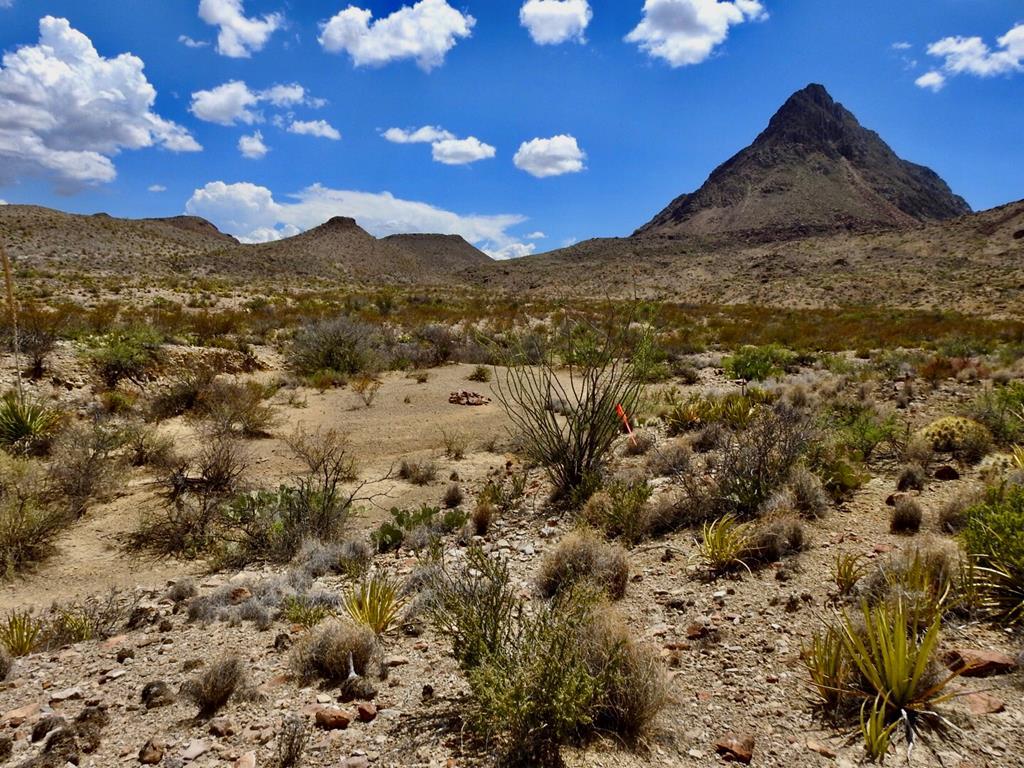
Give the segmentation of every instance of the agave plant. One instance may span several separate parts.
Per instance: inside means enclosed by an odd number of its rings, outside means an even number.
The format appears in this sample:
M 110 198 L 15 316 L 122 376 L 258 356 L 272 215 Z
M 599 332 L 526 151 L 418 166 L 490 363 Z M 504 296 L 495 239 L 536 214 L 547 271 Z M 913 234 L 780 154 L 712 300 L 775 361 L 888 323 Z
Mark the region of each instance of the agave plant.
M 12 656 L 18 657 L 27 655 L 37 650 L 42 640 L 44 629 L 44 623 L 26 610 L 12 611 L 0 624 L 0 645 L 5 646 Z
M 0 399 L 0 446 L 11 452 L 25 454 L 37 452 L 45 447 L 56 432 L 62 420 L 62 415 L 60 411 L 28 398 L 16 392 L 9 392 Z
M 748 525 L 740 522 L 734 515 L 729 514 L 713 522 L 704 524 L 701 540 L 698 544 L 698 551 L 701 559 L 713 575 L 717 575 L 741 568 L 750 569 L 743 556 L 748 551 L 750 542 L 750 530 Z

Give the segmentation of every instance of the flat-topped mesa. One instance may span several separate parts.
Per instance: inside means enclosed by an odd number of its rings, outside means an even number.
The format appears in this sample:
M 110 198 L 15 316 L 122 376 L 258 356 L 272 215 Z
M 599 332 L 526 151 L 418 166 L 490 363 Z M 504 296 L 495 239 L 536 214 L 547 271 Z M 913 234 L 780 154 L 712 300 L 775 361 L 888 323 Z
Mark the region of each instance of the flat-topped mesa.
M 707 236 L 726 235 L 745 240 L 771 241 L 815 234 L 912 226 L 931 221 L 940 221 L 971 213 L 970 207 L 931 169 L 901 159 L 877 134 L 863 127 L 851 112 L 833 99 L 822 85 L 812 84 L 790 96 L 751 145 L 714 170 L 699 191 L 681 196 L 634 234 L 641 236 Z

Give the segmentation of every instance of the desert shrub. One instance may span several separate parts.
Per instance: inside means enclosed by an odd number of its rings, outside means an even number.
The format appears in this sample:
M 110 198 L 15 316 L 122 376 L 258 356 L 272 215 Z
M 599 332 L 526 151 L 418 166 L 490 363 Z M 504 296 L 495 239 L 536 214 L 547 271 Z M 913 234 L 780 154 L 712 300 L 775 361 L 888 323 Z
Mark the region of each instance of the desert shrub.
M 365 374 L 357 374 L 350 382 L 351 389 L 359 396 L 365 407 L 369 408 L 373 403 L 378 393 L 382 386 L 382 382 L 375 375 Z
M 544 468 L 555 490 L 555 497 L 571 504 L 581 504 L 596 488 L 602 467 L 614 441 L 622 429 L 616 410 L 619 405 L 629 415 L 635 411 L 642 383 L 628 354 L 637 344 L 622 319 L 610 318 L 603 326 L 579 324 L 568 336 L 561 357 L 567 368 L 559 370 L 558 361 L 549 351 L 538 365 L 525 365 L 521 362 L 525 355 L 521 347 L 502 354 L 502 363 L 507 366 L 495 383 L 495 394 L 510 419 L 528 457 Z M 552 399 L 567 403 L 560 416 L 550 408 Z
M 206 419 L 214 431 L 224 434 L 231 433 L 248 438 L 266 437 L 270 434 L 269 430 L 277 423 L 277 418 L 273 407 L 264 402 L 271 393 L 266 386 L 254 381 L 235 382 L 218 380 L 212 383 L 195 410 L 196 414 Z
M 647 460 L 646 465 L 648 473 L 654 477 L 670 477 L 682 474 L 690 468 L 693 458 L 693 451 L 688 444 L 676 441 L 657 447 Z
M 366 572 L 372 562 L 373 550 L 366 541 L 358 539 L 349 539 L 340 543 L 308 541 L 304 543 L 296 557 L 296 563 L 314 579 L 330 573 L 356 578 Z
M 41 561 L 51 553 L 55 540 L 72 521 L 65 507 L 46 499 L 44 478 L 38 466 L 30 461 L 0 455 L 0 579 L 7 579 Z
M 718 449 L 728 440 L 728 433 L 724 426 L 718 423 L 714 423 L 702 428 L 694 437 L 691 443 L 693 451 L 700 454 L 706 454 Z
M 54 604 L 45 618 L 45 628 L 43 634 L 43 645 L 47 648 L 56 648 L 75 643 L 108 639 L 124 629 L 138 603 L 135 599 L 127 599 L 117 591 L 111 591 L 104 597 L 94 597 L 66 604 Z
M 930 441 L 918 432 L 909 436 L 903 444 L 899 459 L 910 465 L 916 465 L 927 471 L 935 459 L 935 453 Z
M 491 381 L 492 375 L 491 370 L 488 366 L 482 365 L 477 365 L 468 377 L 468 380 L 479 383 L 487 383 Z
M 966 409 L 967 416 L 986 427 L 997 442 L 1004 445 L 1024 441 L 1024 381 L 1013 381 L 1003 385 L 998 385 L 985 389 Z
M 832 438 L 824 441 L 815 441 L 810 447 L 806 457 L 806 465 L 821 481 L 826 492 L 834 501 L 841 501 L 848 498 L 871 477 L 859 463 L 846 455 L 846 451 Z
M 926 472 L 922 466 L 918 464 L 911 464 L 903 467 L 897 481 L 897 489 L 899 492 L 916 491 L 920 491 L 924 490 L 927 478 Z
M 587 501 L 582 510 L 582 518 L 588 523 L 613 538 L 620 538 L 627 543 L 635 543 L 643 538 L 649 531 L 649 516 L 647 506 L 652 493 L 652 487 L 644 480 L 617 480 L 606 486 L 604 490 L 595 494 Z
M 168 589 L 165 596 L 176 604 L 184 602 L 198 594 L 198 590 L 195 581 L 190 577 L 185 577 L 173 583 Z
M 446 457 L 456 461 L 460 461 L 465 458 L 467 451 L 469 441 L 465 434 L 457 431 L 442 430 L 442 438 Z
M 806 519 L 818 519 L 825 516 L 832 506 L 831 501 L 819 477 L 802 465 L 797 465 L 791 471 L 788 480 L 787 487 L 793 502 L 793 509 Z
M 380 553 L 395 550 L 407 543 L 415 549 L 421 549 L 427 546 L 436 538 L 462 528 L 468 520 L 467 514 L 459 509 L 453 509 L 443 512 L 437 507 L 424 505 L 416 510 L 409 510 L 394 508 L 390 511 L 391 519 L 380 526 L 371 535 L 371 542 Z
M 35 380 L 41 379 L 46 370 L 49 358 L 67 323 L 67 314 L 58 310 L 50 310 L 35 304 L 28 304 L 18 311 L 18 349 L 28 359 L 30 376 Z M 12 327 L 6 323 L 0 330 L 0 337 L 5 348 L 14 351 Z
M 156 332 L 147 327 L 137 327 L 114 331 L 98 339 L 89 354 L 92 364 L 104 385 L 114 389 L 120 382 L 125 380 L 141 385 L 150 377 L 162 358 L 161 348 L 162 340 Z
M 339 620 L 330 620 L 322 623 L 300 638 L 291 652 L 290 665 L 295 674 L 305 682 L 319 678 L 331 682 L 345 681 L 352 674 L 365 676 L 377 648 L 377 641 L 373 632 L 366 627 Z
M 415 485 L 427 485 L 435 481 L 437 477 L 437 467 L 435 463 L 429 460 L 419 461 L 414 461 L 403 459 L 399 468 L 399 477 Z
M 910 496 L 901 495 L 896 498 L 890 521 L 890 529 L 892 533 L 910 534 L 919 532 L 923 519 L 923 511 L 919 502 Z
M 0 683 L 5 682 L 13 667 L 13 659 L 6 646 L 0 645 Z
M 491 524 L 497 513 L 497 507 L 491 502 L 487 500 L 479 500 L 475 506 L 471 515 L 471 520 L 475 535 L 480 536 L 485 536 L 490 528 Z
M 350 588 L 343 598 L 343 605 L 349 616 L 356 624 L 366 627 L 372 631 L 376 637 L 381 637 L 395 626 L 404 603 L 398 583 L 383 574 L 375 574 L 365 579 L 361 583 Z
M 772 393 L 761 389 L 751 388 L 743 392 L 732 392 L 722 395 L 691 395 L 687 400 L 673 404 L 664 416 L 669 434 L 674 435 L 700 430 L 713 425 L 717 425 L 735 430 L 745 429 L 764 406 L 770 405 L 778 398 Z
M 736 435 L 726 444 L 718 465 L 717 494 L 722 511 L 745 517 L 752 517 L 775 491 L 785 483 L 794 467 L 807 450 L 814 433 L 812 426 L 805 415 L 785 405 L 778 404 L 772 408 L 760 411 L 748 429 Z
M 300 764 L 309 740 L 308 728 L 304 719 L 298 716 L 290 716 L 283 721 L 278 731 L 276 753 L 277 762 L 275 768 L 292 768 Z
M 461 506 L 465 499 L 465 496 L 461 488 L 458 484 L 453 483 L 448 486 L 442 501 L 445 508 L 449 509 L 453 509 Z
M 333 608 L 319 601 L 311 599 L 307 596 L 289 596 L 284 600 L 281 610 L 281 617 L 290 624 L 299 626 L 308 629 L 313 627 L 335 614 Z
M 775 345 L 761 346 L 745 346 L 724 361 L 725 370 L 732 378 L 747 381 L 763 381 L 773 377 L 781 376 L 795 362 L 795 355 L 787 349 Z
M 969 509 L 966 516 L 967 523 L 962 535 L 965 547 L 976 563 L 983 610 L 998 620 L 1007 624 L 1024 624 L 1024 486 L 1008 485 L 989 490 L 984 501 Z
M 216 366 L 200 364 L 178 372 L 172 377 L 170 383 L 151 397 L 148 406 L 148 415 L 151 420 L 160 421 L 200 410 L 205 400 L 208 396 L 220 371 Z
M 143 425 L 138 423 L 129 423 L 123 430 L 123 439 L 126 450 L 126 458 L 131 465 L 137 467 L 148 466 L 160 470 L 164 470 L 175 463 L 174 442 L 172 437 L 161 435 L 156 427 Z
M 970 463 L 977 463 L 991 450 L 992 440 L 991 435 L 985 426 L 975 421 L 961 417 L 944 417 L 925 427 L 920 433 L 931 445 L 934 451 L 941 453 L 950 453 Z
M 626 441 L 623 447 L 623 452 L 628 456 L 638 456 L 645 455 L 655 447 L 657 441 L 655 435 L 651 432 L 647 430 L 637 430 Z
M 500 511 L 507 514 L 516 510 L 521 506 L 525 496 L 528 477 L 528 471 L 524 468 L 522 471 L 516 472 L 508 470 L 503 478 L 497 481 L 489 480 L 479 497 L 481 502 L 487 502 L 492 504 Z
M 960 571 L 958 557 L 945 548 L 925 545 L 908 548 L 885 559 L 865 575 L 859 587 L 862 597 L 872 606 L 887 604 L 891 606 L 900 605 L 918 625 L 928 625 L 936 618 L 941 619 L 956 606 L 957 580 Z
M 47 452 L 64 419 L 61 411 L 21 394 L 11 391 L 0 398 L 0 447 L 12 454 L 23 455 L 39 455 Z
M 246 662 L 236 656 L 230 656 L 215 661 L 205 670 L 182 685 L 181 693 L 193 702 L 198 708 L 199 717 L 208 718 L 224 707 L 233 696 L 244 688 L 247 681 Z
M 537 580 L 538 587 L 545 597 L 552 598 L 582 581 L 601 589 L 613 600 L 621 599 L 625 593 L 629 572 L 628 560 L 625 551 L 602 540 L 592 532 L 584 530 L 568 534 L 555 549 L 546 555 L 541 565 Z
M 293 370 L 302 375 L 311 375 L 326 371 L 346 377 L 368 371 L 379 370 L 384 367 L 384 345 L 380 332 L 374 327 L 348 317 L 342 316 L 337 318 L 319 321 L 303 327 L 296 333 L 288 353 L 288 360 Z
M 807 542 L 804 524 L 800 518 L 794 515 L 780 514 L 757 521 L 749 530 L 746 550 L 739 556 L 739 560 L 748 565 L 756 563 L 775 563 L 786 557 L 797 554 L 806 548 Z
M 66 502 L 70 515 L 77 518 L 84 513 L 86 506 L 91 499 L 102 497 L 111 485 L 119 460 L 114 454 L 124 445 L 124 433 L 119 427 L 100 421 L 94 421 L 86 425 L 75 425 L 67 428 L 56 441 L 52 453 L 52 461 L 49 474 L 50 487 Z
M 893 441 L 899 432 L 899 425 L 894 415 L 882 413 L 873 403 L 859 400 L 841 399 L 830 404 L 825 416 L 827 425 L 834 433 L 837 444 L 847 450 L 859 462 L 869 462 L 882 444 Z

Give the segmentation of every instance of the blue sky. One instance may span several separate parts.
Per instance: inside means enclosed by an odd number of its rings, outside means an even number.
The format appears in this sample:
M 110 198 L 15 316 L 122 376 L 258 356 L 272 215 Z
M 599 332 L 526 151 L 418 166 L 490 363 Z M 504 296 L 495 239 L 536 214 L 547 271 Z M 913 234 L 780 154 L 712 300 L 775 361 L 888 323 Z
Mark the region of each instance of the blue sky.
M 421 0 L 190 0 L 0 0 L 0 200 L 132 217 L 198 213 L 244 239 L 263 240 L 293 234 L 335 214 L 353 215 L 374 234 L 424 229 L 457 232 L 502 258 L 548 250 L 582 238 L 627 235 L 679 194 L 697 188 L 715 166 L 751 141 L 790 92 L 818 81 L 908 159 L 931 166 L 978 210 L 1024 197 L 1019 168 L 1024 167 L 1024 9 L 1017 0 L 861 0 Z

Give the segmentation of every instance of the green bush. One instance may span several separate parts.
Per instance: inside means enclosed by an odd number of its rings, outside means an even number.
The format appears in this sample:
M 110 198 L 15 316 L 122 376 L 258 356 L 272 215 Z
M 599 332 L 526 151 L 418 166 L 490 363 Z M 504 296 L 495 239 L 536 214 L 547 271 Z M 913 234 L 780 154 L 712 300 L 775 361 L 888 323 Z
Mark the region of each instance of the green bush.
M 826 425 L 834 431 L 837 445 L 846 449 L 855 460 L 861 462 L 869 462 L 882 444 L 892 441 L 898 435 L 900 427 L 895 416 L 882 414 L 875 405 L 869 402 L 845 399 L 836 401 L 830 405 L 825 415 Z
M 968 510 L 966 525 L 962 534 L 966 549 L 974 558 L 977 565 L 975 569 L 982 597 L 982 607 L 996 619 L 1007 624 L 1024 624 L 1024 486 L 1008 485 L 989 491 L 986 500 Z
M 384 522 L 370 536 L 371 542 L 379 552 L 394 551 L 401 547 L 409 535 L 416 531 L 425 531 L 427 540 L 423 544 L 429 543 L 429 540 L 462 528 L 468 520 L 468 514 L 460 509 L 448 509 L 443 511 L 438 507 L 424 505 L 417 510 L 407 510 L 393 507 L 390 512 L 391 520 Z
M 965 415 L 987 427 L 994 439 L 1003 445 L 1024 442 L 1024 381 L 1013 381 L 1006 385 L 989 388 L 982 392 L 967 408 Z
M 297 373 L 308 376 L 325 372 L 346 376 L 379 370 L 385 367 L 384 341 L 378 328 L 344 316 L 323 320 L 306 326 L 297 332 L 288 353 L 289 363 Z
M 161 351 L 162 337 L 153 329 L 145 327 L 135 327 L 112 332 L 99 339 L 89 355 L 92 363 L 104 384 L 109 388 L 115 388 L 123 379 L 141 385 L 149 377 L 162 358 Z
M 638 542 L 648 534 L 650 525 L 650 517 L 647 506 L 653 490 L 646 481 L 617 481 L 610 484 L 603 490 L 591 497 L 583 507 L 582 516 L 591 525 L 601 530 L 610 538 L 619 538 L 630 544 Z
M 35 466 L 27 461 L 0 456 L 0 579 L 9 578 L 39 562 L 49 555 L 57 538 L 72 520 L 63 506 L 48 503 L 43 497 L 43 480 Z
M 765 346 L 745 346 L 724 361 L 726 372 L 733 378 L 748 381 L 763 381 L 773 377 L 781 376 L 795 362 L 796 356 L 790 351 L 774 344 Z

